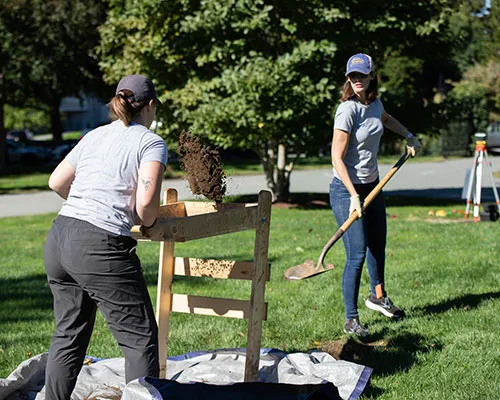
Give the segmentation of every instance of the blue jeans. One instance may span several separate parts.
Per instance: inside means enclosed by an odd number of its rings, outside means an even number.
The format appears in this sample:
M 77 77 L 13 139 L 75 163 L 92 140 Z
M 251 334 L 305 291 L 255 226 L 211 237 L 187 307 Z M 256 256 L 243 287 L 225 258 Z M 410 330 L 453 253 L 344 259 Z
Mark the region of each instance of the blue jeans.
M 346 319 L 358 318 L 357 304 L 363 265 L 366 258 L 370 282 L 371 291 L 375 296 L 375 286 L 384 283 L 385 252 L 387 228 L 385 202 L 381 192 L 366 209 L 362 218 L 354 222 L 342 237 L 346 253 L 346 261 L 342 278 L 342 288 Z M 330 204 L 337 223 L 339 227 L 349 218 L 350 195 L 341 180 L 334 178 L 330 186 Z M 372 190 L 378 184 L 378 180 L 373 183 L 354 185 L 362 201 Z

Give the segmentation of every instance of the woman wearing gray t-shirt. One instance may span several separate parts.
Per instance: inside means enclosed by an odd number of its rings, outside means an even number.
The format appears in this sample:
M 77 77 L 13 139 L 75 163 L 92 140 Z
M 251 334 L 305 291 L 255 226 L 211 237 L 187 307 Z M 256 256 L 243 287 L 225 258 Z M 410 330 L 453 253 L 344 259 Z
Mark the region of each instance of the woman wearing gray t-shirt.
M 337 223 L 340 227 L 349 217 L 352 212 L 356 212 L 360 219 L 353 223 L 342 237 L 346 252 L 346 260 L 342 280 L 342 288 L 346 319 L 344 332 L 365 337 L 368 333 L 366 327 L 360 324 L 357 306 L 362 268 L 366 258 L 370 280 L 370 293 L 365 303 L 368 308 L 378 311 L 391 318 L 402 318 L 405 312 L 393 304 L 387 295 L 384 285 L 385 252 L 387 227 L 385 205 L 382 193 L 377 196 L 365 211 L 362 207 L 363 200 L 379 182 L 378 164 L 376 159 L 384 126 L 407 139 L 407 150 L 413 157 L 420 146 L 419 141 L 400 123 L 385 111 L 377 93 L 378 80 L 375 74 L 371 57 L 362 53 L 352 55 L 347 64 L 346 77 L 340 105 L 336 111 L 332 144 L 332 158 L 334 177 L 330 186 L 330 202 Z
M 134 224 L 142 224 L 146 230 L 154 224 L 160 208 L 160 189 L 167 158 L 167 150 L 164 140 L 149 130 L 159 104 L 153 83 L 143 75 L 129 75 L 121 80 L 109 106 L 117 121 L 90 131 L 55 169 L 49 178 L 49 186 L 66 201 L 63 205 L 48 234 L 44 250 L 44 262 L 50 288 L 54 298 L 53 303 L 56 327 L 51 343 L 47 362 L 45 387 L 47 399 L 70 400 L 92 334 L 97 308 L 102 314 L 125 357 L 125 382 L 144 376 L 159 377 L 158 331 L 151 301 L 143 275 L 140 262 L 135 250 L 137 243 L 131 236 L 130 229 Z

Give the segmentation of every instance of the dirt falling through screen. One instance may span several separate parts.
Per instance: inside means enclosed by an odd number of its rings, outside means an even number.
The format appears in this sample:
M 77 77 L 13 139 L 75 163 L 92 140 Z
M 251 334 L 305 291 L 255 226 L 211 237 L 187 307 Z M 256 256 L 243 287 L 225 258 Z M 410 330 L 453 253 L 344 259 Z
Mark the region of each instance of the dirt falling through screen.
M 209 200 L 221 203 L 226 191 L 226 177 L 222 167 L 219 151 L 201 143 L 198 137 L 193 136 L 191 132 L 183 131 L 179 137 L 179 142 L 178 153 L 181 159 L 181 166 L 185 173 L 192 193 L 196 195 L 203 195 Z

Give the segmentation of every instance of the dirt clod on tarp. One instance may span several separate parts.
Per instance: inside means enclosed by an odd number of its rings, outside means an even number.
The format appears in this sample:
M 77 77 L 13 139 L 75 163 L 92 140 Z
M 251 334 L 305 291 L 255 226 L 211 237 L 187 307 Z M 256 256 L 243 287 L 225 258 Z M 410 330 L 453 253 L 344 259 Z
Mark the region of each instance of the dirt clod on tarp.
M 181 167 L 185 172 L 192 193 L 196 195 L 203 195 L 209 200 L 221 203 L 226 191 L 226 177 L 222 167 L 219 151 L 201 143 L 199 138 L 193 136 L 191 132 L 182 131 L 179 137 L 179 146 L 177 151 L 181 159 Z

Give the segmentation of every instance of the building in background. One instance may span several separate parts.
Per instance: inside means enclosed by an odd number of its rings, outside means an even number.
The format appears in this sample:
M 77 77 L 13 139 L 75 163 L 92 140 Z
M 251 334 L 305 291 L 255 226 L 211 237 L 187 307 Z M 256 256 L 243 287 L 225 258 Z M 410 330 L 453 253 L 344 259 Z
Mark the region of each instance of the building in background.
M 87 131 L 96 127 L 110 122 L 109 110 L 104 102 L 92 94 L 83 94 L 81 98 L 75 97 L 64 97 L 61 102 L 60 109 L 61 116 L 64 131 Z

